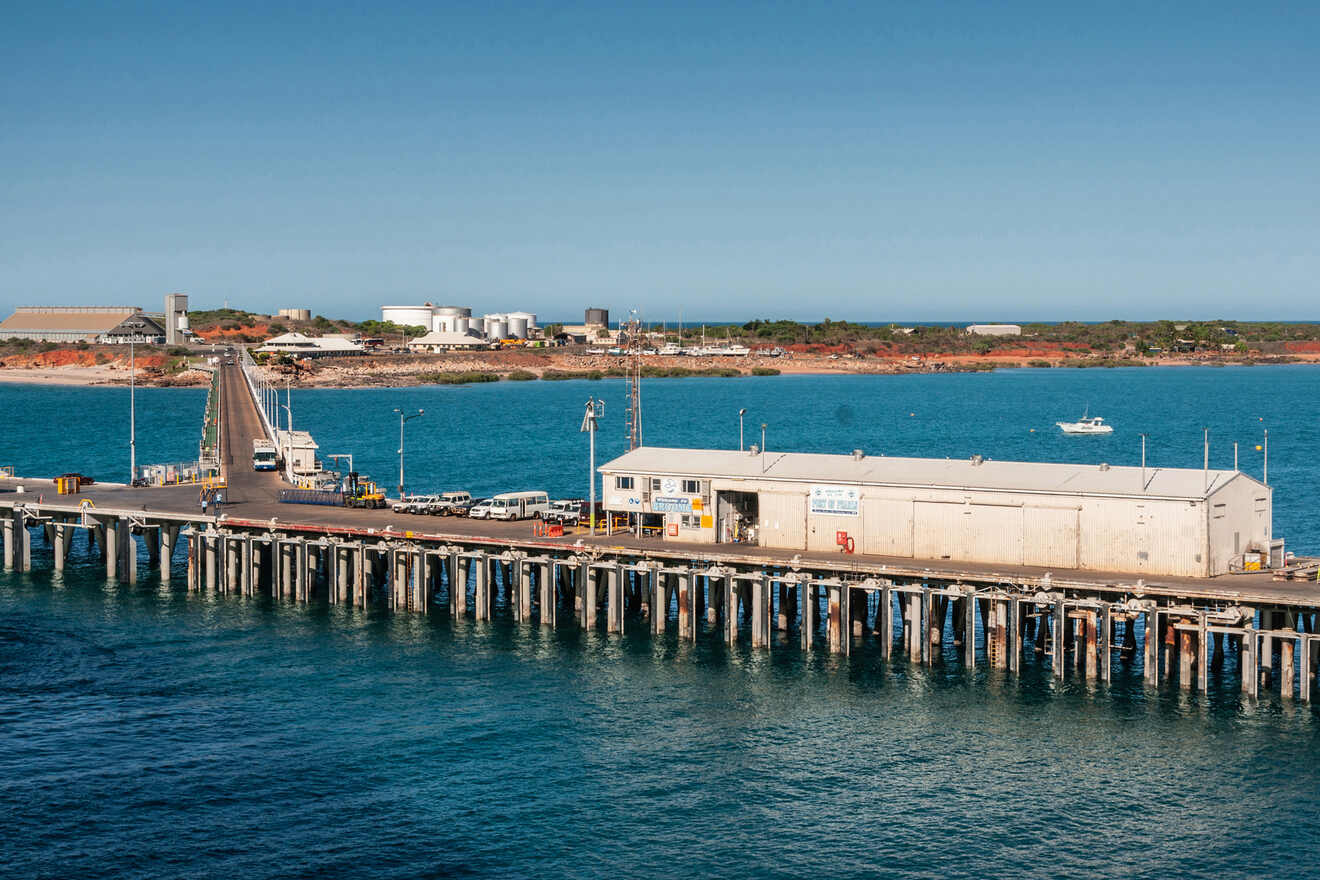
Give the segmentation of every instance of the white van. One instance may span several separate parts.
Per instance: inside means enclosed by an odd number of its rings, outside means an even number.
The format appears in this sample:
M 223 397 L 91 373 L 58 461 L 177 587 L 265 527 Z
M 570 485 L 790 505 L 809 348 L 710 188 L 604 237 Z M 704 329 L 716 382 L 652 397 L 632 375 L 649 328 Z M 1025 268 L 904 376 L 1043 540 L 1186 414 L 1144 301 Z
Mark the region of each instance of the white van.
M 492 519 L 507 520 L 516 520 L 530 518 L 543 518 L 550 508 L 548 493 L 540 491 L 523 491 L 495 495 L 488 503 L 489 509 L 488 517 Z

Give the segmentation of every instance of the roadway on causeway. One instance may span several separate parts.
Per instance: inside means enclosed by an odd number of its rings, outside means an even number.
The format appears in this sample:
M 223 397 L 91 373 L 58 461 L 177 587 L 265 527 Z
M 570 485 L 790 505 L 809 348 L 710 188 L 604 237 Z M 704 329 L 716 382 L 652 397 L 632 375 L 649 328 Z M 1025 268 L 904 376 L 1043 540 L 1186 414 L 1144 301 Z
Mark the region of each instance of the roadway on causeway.
M 440 542 L 448 540 L 481 541 L 497 546 L 561 551 L 575 547 L 625 550 L 680 564 L 695 561 L 790 567 L 794 563 L 818 571 L 827 569 L 842 574 L 875 574 L 992 584 L 1002 582 L 1052 589 L 1071 587 L 1154 596 L 1198 598 L 1227 603 L 1277 603 L 1320 607 L 1320 583 L 1275 581 L 1268 572 L 1221 576 L 1216 578 L 1143 577 L 1139 574 L 1046 569 L 1026 566 L 959 563 L 948 561 L 797 551 L 737 545 L 694 544 L 620 534 L 591 537 L 580 529 L 561 538 L 533 537 L 533 523 L 483 521 L 401 514 L 390 511 L 280 504 L 278 491 L 286 485 L 277 473 L 252 471 L 250 462 L 253 439 L 263 435 L 261 419 L 240 367 L 221 365 L 222 467 L 228 479 L 227 498 L 220 513 L 236 525 L 268 526 L 274 519 L 281 529 L 313 532 L 408 537 Z M 198 488 L 193 486 L 137 489 L 93 485 L 83 493 L 100 508 L 183 514 L 202 520 Z

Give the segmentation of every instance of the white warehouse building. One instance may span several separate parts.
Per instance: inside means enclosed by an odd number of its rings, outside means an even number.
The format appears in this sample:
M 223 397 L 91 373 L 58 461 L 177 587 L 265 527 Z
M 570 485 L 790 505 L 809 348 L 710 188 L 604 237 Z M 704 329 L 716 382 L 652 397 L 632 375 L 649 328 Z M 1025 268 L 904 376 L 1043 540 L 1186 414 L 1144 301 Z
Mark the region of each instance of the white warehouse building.
M 771 452 L 767 453 L 640 447 L 600 467 L 605 510 L 636 515 L 633 522 L 670 540 L 705 543 L 738 542 L 791 550 L 838 552 L 851 539 L 854 552 L 874 556 L 1170 576 L 1208 577 L 1240 568 L 1249 552 L 1282 556 L 1281 543 L 1272 539 L 1272 489 L 1239 471 L 990 461 L 979 458 L 952 460 Z

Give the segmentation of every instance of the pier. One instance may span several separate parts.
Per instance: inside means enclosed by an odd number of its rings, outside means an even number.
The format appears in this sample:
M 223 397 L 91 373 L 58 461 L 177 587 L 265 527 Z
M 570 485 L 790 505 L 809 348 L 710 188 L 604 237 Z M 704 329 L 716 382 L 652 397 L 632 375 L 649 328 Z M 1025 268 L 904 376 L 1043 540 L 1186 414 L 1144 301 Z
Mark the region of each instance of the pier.
M 4 479 L 0 485 L 24 484 L 24 493 L 0 492 L 0 527 L 6 570 L 62 569 L 80 539 L 104 561 L 106 578 L 135 584 L 147 565 L 169 583 L 173 563 L 183 556 L 187 590 L 242 596 L 266 595 L 293 603 L 321 602 L 487 621 L 503 615 L 525 626 L 573 626 L 615 634 L 642 630 L 691 642 L 708 638 L 767 652 L 793 638 L 804 651 L 877 651 L 882 658 L 929 666 L 951 663 L 1016 673 L 1027 663 L 1046 666 L 1056 676 L 1108 682 L 1117 664 L 1139 665 L 1148 685 L 1206 692 L 1212 680 L 1235 675 L 1243 696 L 1311 700 L 1320 665 L 1320 587 L 1303 564 L 1288 572 L 1250 572 L 1212 577 L 1139 577 L 1132 574 L 778 549 L 734 544 L 700 544 L 627 535 L 536 536 L 531 523 L 424 518 L 396 512 L 280 504 L 281 475 L 250 468 L 251 441 L 270 433 L 243 365 L 221 364 L 213 394 L 219 408 L 218 457 L 228 496 L 219 513 L 202 508 L 197 485 L 144 488 L 93 485 L 76 495 L 56 495 L 50 481 Z

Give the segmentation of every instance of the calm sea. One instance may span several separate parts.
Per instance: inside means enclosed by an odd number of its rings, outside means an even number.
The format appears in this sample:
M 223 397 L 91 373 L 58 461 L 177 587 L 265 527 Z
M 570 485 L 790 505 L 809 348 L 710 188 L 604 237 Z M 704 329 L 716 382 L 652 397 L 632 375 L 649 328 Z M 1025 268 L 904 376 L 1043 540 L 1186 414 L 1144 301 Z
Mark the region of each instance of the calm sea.
M 1145 690 L 1139 676 L 1119 666 L 1109 687 L 1053 678 L 1029 659 L 1020 676 L 882 662 L 870 647 L 838 659 L 779 640 L 770 656 L 702 639 L 695 647 L 633 631 L 622 638 L 464 621 L 192 595 L 149 579 L 134 587 L 109 584 L 82 545 L 68 572 L 0 573 L 0 874 L 19 877 L 781 876 L 1223 876 L 1320 873 L 1320 715 L 1305 705 L 1239 702 L 1235 682 L 1213 680 L 1207 696 Z M 1318 428 L 1304 414 L 1320 390 L 1320 369 L 1280 368 L 1001 371 L 993 374 L 656 380 L 644 388 L 645 441 L 653 444 L 738 447 L 738 408 L 746 408 L 745 439 L 773 449 L 1138 464 L 1143 432 L 1150 466 L 1201 467 L 1205 427 L 1210 428 L 1212 467 L 1232 467 L 1235 440 L 1242 470 L 1261 475 L 1263 430 L 1268 427 L 1276 529 L 1296 552 L 1320 553 L 1320 522 L 1313 508 Z M 607 401 L 597 452 L 602 462 L 624 449 L 624 385 L 608 381 L 293 393 L 294 424 L 388 485 L 398 482 L 398 408 L 426 410 L 405 435 L 408 490 L 545 488 L 555 494 L 585 495 L 588 452 L 578 424 L 589 395 Z M 127 391 L 0 386 L 0 463 L 32 475 L 78 469 L 108 480 L 127 475 Z M 138 393 L 139 462 L 195 457 L 203 393 L 151 388 Z M 1088 409 L 1116 425 L 1113 437 L 1062 437 L 1052 425 Z

